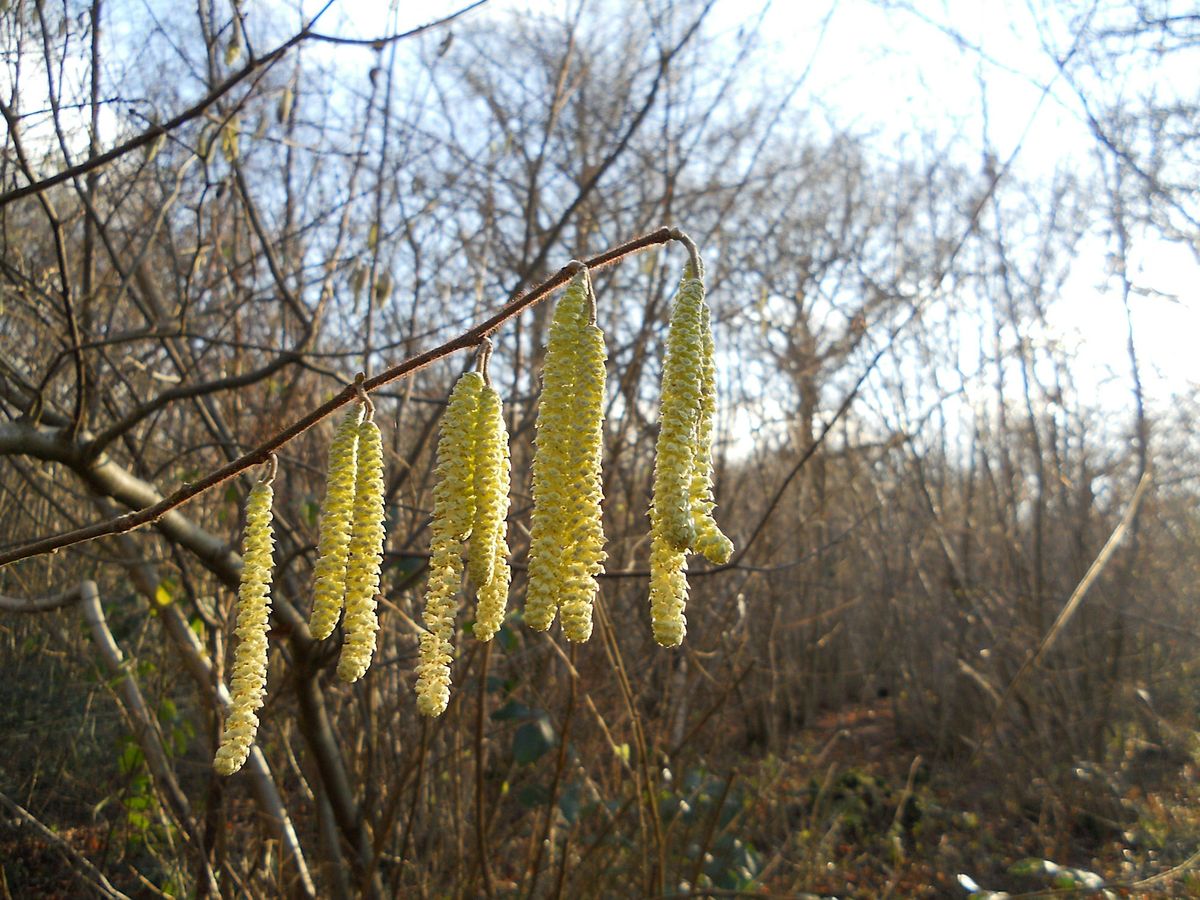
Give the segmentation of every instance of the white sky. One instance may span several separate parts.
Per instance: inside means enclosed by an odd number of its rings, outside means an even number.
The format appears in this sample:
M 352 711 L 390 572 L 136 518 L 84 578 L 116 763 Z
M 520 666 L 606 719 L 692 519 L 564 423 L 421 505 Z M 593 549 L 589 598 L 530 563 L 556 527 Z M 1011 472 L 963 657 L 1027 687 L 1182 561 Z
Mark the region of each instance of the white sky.
M 922 133 L 965 137 L 957 146 L 967 163 L 978 165 L 986 137 L 1002 161 L 1021 143 L 1015 166 L 1024 177 L 1049 176 L 1058 165 L 1086 165 L 1095 146 L 1065 86 L 1053 82 L 1054 67 L 1042 49 L 1027 4 L 1013 0 L 915 0 L 914 5 L 930 22 L 910 12 L 884 9 L 869 0 L 776 0 L 768 6 L 763 28 L 764 52 L 780 71 L 809 69 L 806 84 L 796 101 L 822 113 L 841 127 L 872 135 L 877 152 L 903 154 L 903 140 L 914 141 Z M 1183 247 L 1141 242 L 1132 264 L 1133 281 L 1178 299 L 1142 295 L 1134 299 L 1134 328 L 1148 389 L 1160 402 L 1200 381 L 1200 354 L 1193 349 L 1200 330 L 1200 307 L 1195 294 L 1200 275 L 1195 258 Z M 1052 313 L 1052 323 L 1077 353 L 1076 381 L 1083 390 L 1094 389 L 1104 406 L 1127 409 L 1130 403 L 1125 314 L 1100 243 L 1092 240 L 1077 261 L 1073 278 Z M 386 33 L 390 2 L 369 0 L 330 10 L 339 33 Z M 756 19 L 763 4 L 744 0 L 718 0 L 709 26 L 733 41 L 739 27 Z M 458 0 L 428 0 L 399 5 L 398 27 L 411 27 L 462 7 Z M 492 0 L 471 16 L 501 14 L 513 11 L 573 10 L 579 0 Z M 986 53 L 988 60 L 958 46 L 931 22 L 945 23 Z M 1040 106 L 1043 84 L 1054 86 Z
M 1087 166 L 1095 147 L 1069 92 L 1053 80 L 1054 68 L 1043 50 L 1024 0 L 912 0 L 921 14 L 885 9 L 870 0 L 774 0 L 766 6 L 761 60 L 781 73 L 809 71 L 795 102 L 840 127 L 869 135 L 876 153 L 903 156 L 923 134 L 935 134 L 968 165 L 979 165 L 985 138 L 1002 160 L 1020 143 L 1015 166 L 1023 177 L 1049 176 L 1058 165 Z M 1200 354 L 1193 348 L 1200 331 L 1200 304 L 1196 296 L 1200 267 L 1187 248 L 1140 240 L 1130 268 L 1133 282 L 1165 294 L 1135 297 L 1133 324 L 1148 390 L 1161 402 L 1200 383 Z M 1052 308 L 1052 323 L 1077 354 L 1076 383 L 1084 390 L 1094 390 L 1104 407 L 1126 409 L 1130 404 L 1125 315 L 1100 241 L 1086 244 L 1062 297 Z M 461 8 L 467 0 L 398 1 L 393 23 L 391 0 L 338 0 L 321 21 L 321 30 L 349 36 L 372 36 L 412 27 Z M 742 25 L 754 23 L 763 7 L 761 0 L 718 0 L 709 21 L 709 31 L 732 43 Z M 470 17 L 501 15 L 528 10 L 572 11 L 580 0 L 491 0 Z M 931 22 L 947 23 L 988 57 L 959 47 Z M 1184 73 L 1174 83 L 1195 86 L 1194 73 Z M 304 0 L 306 12 L 313 12 L 324 0 Z M 1138 89 L 1139 72 L 1127 74 L 1130 89 Z M 1042 103 L 1042 85 L 1050 82 L 1054 88 Z M 329 49 L 355 59 L 352 51 Z

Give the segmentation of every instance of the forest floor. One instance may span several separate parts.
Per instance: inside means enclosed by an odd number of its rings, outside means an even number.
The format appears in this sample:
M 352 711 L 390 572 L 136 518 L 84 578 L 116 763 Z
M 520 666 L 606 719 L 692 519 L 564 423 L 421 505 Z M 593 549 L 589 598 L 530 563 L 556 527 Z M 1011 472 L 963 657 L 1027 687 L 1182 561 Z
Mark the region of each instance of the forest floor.
M 671 896 L 706 896 L 701 886 L 715 886 L 713 896 L 879 898 L 962 897 L 1015 897 L 1019 896 L 1200 897 L 1200 870 L 1192 856 L 1200 845 L 1200 792 L 1195 761 L 1149 751 L 1144 742 L 1131 742 L 1127 759 L 1113 772 L 1076 769 L 1078 791 L 1053 790 L 1035 781 L 1022 791 L 991 763 L 929 763 L 898 739 L 887 700 L 827 712 L 790 738 L 789 750 L 741 760 L 735 772 L 709 772 L 707 784 L 678 785 L 670 834 L 679 847 L 691 846 L 700 831 L 716 876 L 691 887 L 683 870 L 676 881 L 687 890 Z M 5 812 L 0 818 L 0 898 L 80 898 L 79 857 L 99 863 L 118 888 L 135 897 L 161 895 L 132 871 L 139 855 L 126 822 L 116 825 L 106 812 L 87 822 L 82 805 L 72 817 L 60 791 L 54 833 L 48 836 Z M 680 809 L 694 813 L 696 827 L 685 824 Z M 728 802 L 731 814 L 707 813 Z
M 1035 781 L 1022 791 L 991 762 L 958 761 L 931 765 L 897 739 L 888 700 L 828 712 L 799 734 L 785 762 L 774 756 L 756 765 L 761 805 L 744 816 L 743 829 L 754 832 L 754 823 L 787 822 L 786 830 L 764 828 L 763 864 L 754 884 L 769 895 L 840 897 L 994 897 L 1038 896 L 1200 897 L 1200 792 L 1196 759 L 1130 739 L 1120 766 L 1106 773 L 1082 765 L 1073 771 L 1079 788 L 1069 792 Z

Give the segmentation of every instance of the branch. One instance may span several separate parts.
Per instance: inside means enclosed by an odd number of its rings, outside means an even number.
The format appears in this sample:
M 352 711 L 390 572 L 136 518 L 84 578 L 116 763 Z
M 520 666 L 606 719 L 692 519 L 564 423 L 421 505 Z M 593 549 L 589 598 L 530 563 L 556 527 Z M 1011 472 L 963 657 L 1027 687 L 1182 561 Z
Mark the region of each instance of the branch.
M 1149 470 L 1142 473 L 1123 516 L 1081 580 L 1075 588 L 1048 631 L 1040 641 L 1035 651 L 1031 652 L 1011 680 L 993 711 L 983 735 L 975 746 L 971 759 L 972 763 L 976 761 L 987 744 L 995 734 L 1001 714 L 1014 694 L 1018 684 L 1030 670 L 1039 664 L 1077 610 L 1091 587 L 1103 571 L 1126 535 L 1134 521 L 1143 498 L 1151 483 L 1151 474 Z
M 193 483 L 185 484 L 163 500 L 121 500 L 131 508 L 147 503 L 136 511 L 82 528 L 36 540 L 0 554 L 0 566 L 105 536 L 124 533 L 162 519 L 165 524 L 178 515 L 171 512 L 196 496 L 219 485 L 243 471 L 263 463 L 275 451 L 356 398 L 356 388 L 352 383 L 331 399 L 262 443 L 258 447 Z M 571 278 L 576 269 L 570 264 L 525 293 L 514 298 L 492 317 L 442 345 L 410 358 L 364 382 L 363 387 L 368 392 L 415 373 L 456 352 L 476 346 L 512 318 L 541 301 Z M 0 452 L 4 451 L 7 436 L 8 452 L 23 452 L 80 467 L 79 450 L 56 439 L 53 434 L 19 422 L 0 426 Z M 584 261 L 590 270 L 612 265 L 631 254 L 672 241 L 672 230 L 664 226 Z M 147 498 L 156 496 L 152 486 L 126 473 L 121 473 L 129 483 L 130 492 Z M 114 470 L 118 467 L 101 457 L 93 468 L 84 472 L 86 478 L 105 465 Z M 207 549 L 217 556 L 228 556 L 229 550 L 223 544 Z M 179 517 L 175 527 L 181 527 L 186 521 Z
M 0 209 L 15 201 L 41 193 L 54 186 L 96 170 L 129 153 L 151 144 L 160 137 L 203 115 L 211 106 L 251 76 L 275 63 L 294 47 L 308 39 L 341 44 L 365 43 L 373 46 L 414 36 L 446 23 L 482 5 L 487 0 L 479 0 L 456 12 L 403 33 L 363 42 L 314 32 L 313 27 L 334 1 L 330 0 L 309 21 L 307 25 L 289 39 L 264 55 L 251 58 L 243 67 L 214 87 L 194 104 L 163 123 L 154 125 L 143 132 L 106 151 L 42 179 L 0 195 Z M 8 109 L 0 102 L 0 108 L 8 119 Z
M 367 47 L 374 49 L 381 49 L 388 44 L 414 36 L 448 23 L 484 5 L 489 0 L 476 0 L 468 5 L 441 18 L 413 28 L 404 32 L 370 38 L 349 38 L 315 32 L 311 32 L 309 36 L 314 40 L 337 45 Z
M 81 596 L 81 589 L 78 585 L 57 595 L 39 598 L 23 598 L 0 595 L 0 610 L 11 612 L 28 613 L 46 612 L 63 608 L 77 603 Z
M 100 897 L 110 900 L 130 900 L 129 896 L 120 891 L 108 880 L 106 876 L 63 838 L 47 827 L 30 812 L 4 794 L 0 792 L 0 805 L 9 810 L 17 823 L 25 823 L 38 833 L 40 837 L 58 849 Z

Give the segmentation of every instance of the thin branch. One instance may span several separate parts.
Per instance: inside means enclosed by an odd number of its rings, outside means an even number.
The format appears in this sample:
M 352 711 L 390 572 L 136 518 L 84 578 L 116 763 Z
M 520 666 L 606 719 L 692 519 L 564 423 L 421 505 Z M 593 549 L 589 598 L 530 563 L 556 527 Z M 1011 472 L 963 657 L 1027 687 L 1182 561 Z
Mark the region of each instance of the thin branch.
M 294 47 L 313 35 L 312 28 L 334 1 L 330 0 L 311 18 L 306 26 L 289 39 L 264 55 L 251 59 L 240 69 L 212 89 L 194 104 L 163 123 L 157 124 L 103 153 L 90 156 L 84 161 L 22 187 L 0 194 L 0 209 L 11 203 L 29 196 L 37 195 L 57 185 L 96 170 L 133 151 L 149 145 L 162 136 L 201 116 L 215 103 L 252 75 L 272 65 Z M 7 107 L 0 104 L 0 108 L 8 119 Z
M 40 598 L 25 598 L 0 595 L 0 609 L 7 612 L 30 613 L 36 613 L 57 610 L 75 604 L 79 601 L 82 592 L 78 585 L 59 594 Z
M 489 0 L 475 0 L 475 1 L 453 13 L 403 32 L 371 38 L 350 38 L 314 32 L 309 35 L 310 39 L 337 45 L 367 47 L 378 49 L 395 42 L 418 35 L 448 23 L 486 4 Z
M 272 453 L 356 398 L 356 387 L 351 383 L 333 398 L 266 440 L 256 448 L 195 482 L 186 484 L 161 501 L 113 519 L 34 541 L 0 554 L 0 566 L 105 536 L 127 532 L 155 521 L 200 494 L 212 489 L 245 470 L 265 462 Z M 513 299 L 489 319 L 437 347 L 408 359 L 365 381 L 363 386 L 368 392 L 415 373 L 461 350 L 474 347 L 508 321 L 547 297 L 552 291 L 568 282 L 574 270 L 568 265 L 525 293 Z M 615 263 L 632 254 L 671 241 L 671 229 L 662 227 L 584 261 L 590 269 L 598 269 Z
M 29 811 L 0 792 L 0 803 L 11 812 L 18 822 L 23 822 L 31 827 L 44 839 L 57 848 L 90 884 L 93 889 L 102 897 L 112 900 L 131 900 L 128 896 L 116 888 L 107 877 L 63 838 L 48 828 Z

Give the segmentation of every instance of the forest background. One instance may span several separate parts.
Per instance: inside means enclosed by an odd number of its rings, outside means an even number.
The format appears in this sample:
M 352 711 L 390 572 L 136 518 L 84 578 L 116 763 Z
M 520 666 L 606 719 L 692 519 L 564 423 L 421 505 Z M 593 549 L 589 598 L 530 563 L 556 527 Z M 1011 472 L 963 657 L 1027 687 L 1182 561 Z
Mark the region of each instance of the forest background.
M 692 561 L 687 641 L 669 652 L 651 640 L 646 599 L 647 517 L 667 306 L 687 256 L 678 245 L 655 246 L 594 274 L 610 360 L 604 459 L 608 558 L 593 640 L 576 648 L 520 623 L 533 428 L 550 303 L 534 305 L 499 330 L 491 366 L 512 435 L 514 604 L 494 646 L 461 638 L 451 709 L 436 722 L 418 716 L 411 693 L 432 501 L 433 446 L 450 385 L 474 360 L 462 351 L 374 393 L 385 441 L 388 531 L 379 648 L 371 673 L 352 688 L 334 678 L 338 641 L 313 642 L 306 628 L 329 420 L 281 448 L 269 700 L 246 772 L 225 780 L 211 771 L 230 656 L 243 500 L 257 472 L 250 469 L 147 526 L 6 564 L 0 579 L 0 896 L 988 896 L 991 891 L 1184 895 L 1200 891 L 1195 746 L 1200 463 L 1191 426 L 1197 407 L 1200 246 L 1200 8 L 1172 0 L 1038 0 L 993 4 L 835 0 L 814 4 L 682 0 L 388 4 L 2 0 L 0 33 L 0 558 L 20 557 L 31 542 L 142 508 L 243 455 L 348 385 L 455 337 L 565 266 L 668 224 L 683 227 L 705 254 L 718 353 L 717 519 L 739 549 L 728 568 Z

